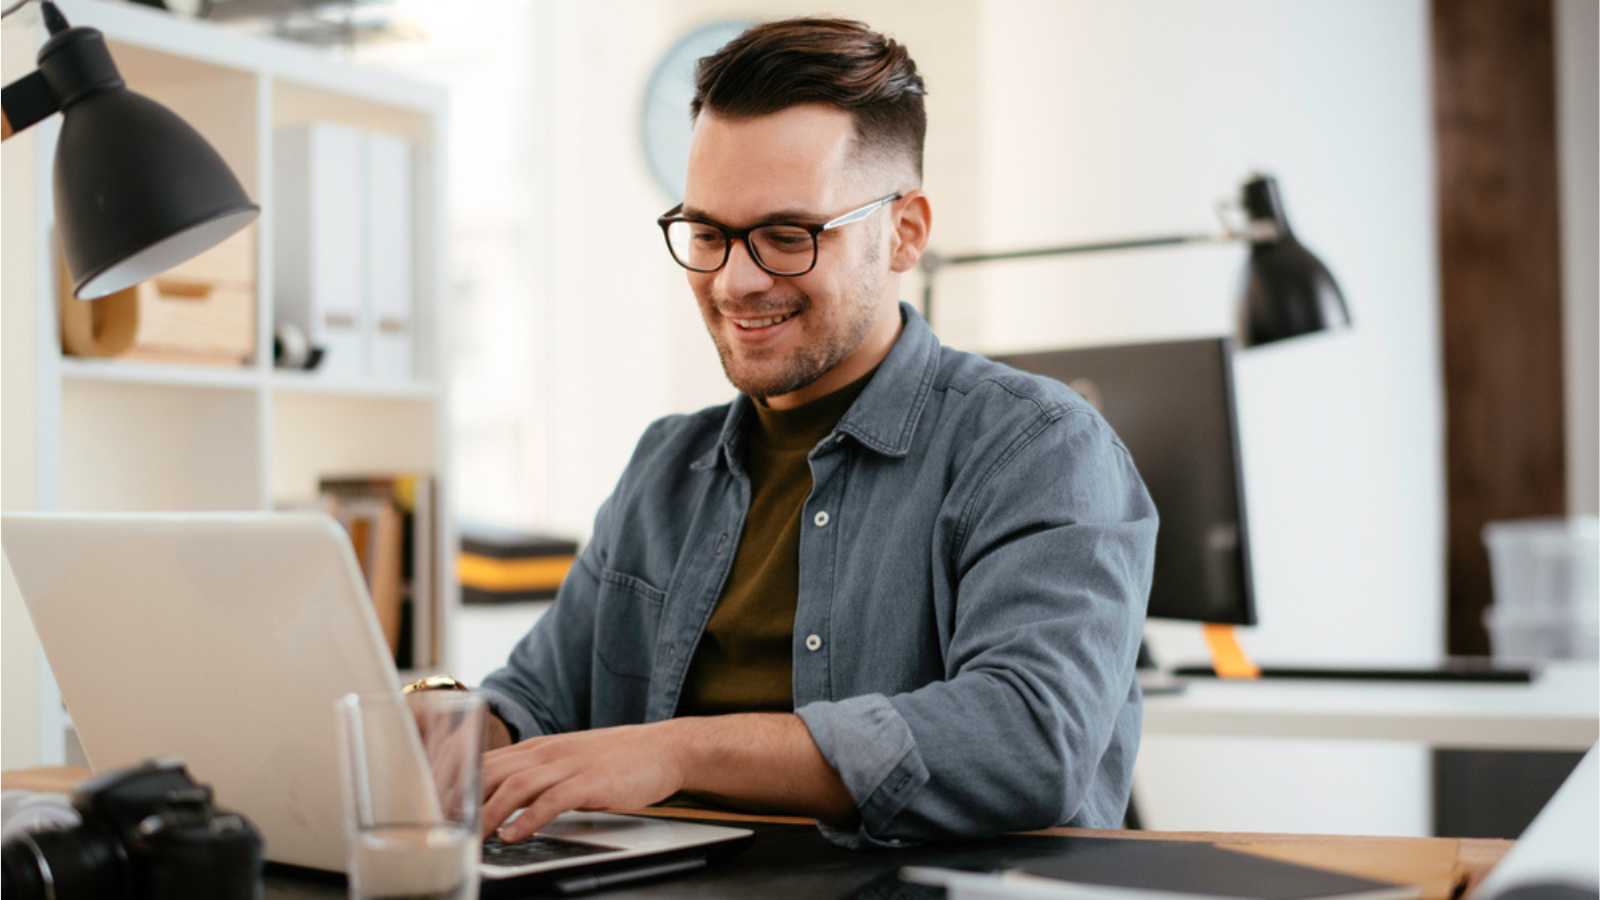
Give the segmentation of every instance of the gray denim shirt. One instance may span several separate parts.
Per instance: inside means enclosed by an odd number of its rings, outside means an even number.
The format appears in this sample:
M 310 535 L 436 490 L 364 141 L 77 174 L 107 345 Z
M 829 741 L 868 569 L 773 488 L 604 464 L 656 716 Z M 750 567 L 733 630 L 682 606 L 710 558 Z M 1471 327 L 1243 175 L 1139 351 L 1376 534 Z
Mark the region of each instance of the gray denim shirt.
M 794 708 L 854 799 L 860 817 L 854 831 L 823 830 L 845 845 L 888 845 L 1057 825 L 1118 827 L 1127 802 L 1140 733 L 1141 699 L 1134 672 L 1152 571 L 1158 515 L 1125 448 L 1099 414 L 1075 392 L 1056 382 L 942 346 L 917 311 L 902 303 L 903 332 L 861 395 L 809 457 L 814 487 L 804 505 L 792 650 Z M 730 404 L 658 420 L 644 434 L 552 607 L 482 686 L 492 707 L 518 738 L 665 719 L 675 716 L 690 659 L 723 589 L 742 533 L 751 492 L 742 445 L 751 401 L 742 395 Z

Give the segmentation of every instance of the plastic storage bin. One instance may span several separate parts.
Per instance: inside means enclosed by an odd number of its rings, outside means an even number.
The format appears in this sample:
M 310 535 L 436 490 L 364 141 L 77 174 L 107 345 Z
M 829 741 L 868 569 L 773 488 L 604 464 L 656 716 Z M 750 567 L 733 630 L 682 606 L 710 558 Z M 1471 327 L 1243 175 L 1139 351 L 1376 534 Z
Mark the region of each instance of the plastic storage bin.
M 1520 659 L 1600 659 L 1600 518 L 1587 516 L 1567 518 L 1537 519 L 1490 522 L 1482 533 L 1490 557 L 1494 604 L 1484 613 L 1495 658 Z

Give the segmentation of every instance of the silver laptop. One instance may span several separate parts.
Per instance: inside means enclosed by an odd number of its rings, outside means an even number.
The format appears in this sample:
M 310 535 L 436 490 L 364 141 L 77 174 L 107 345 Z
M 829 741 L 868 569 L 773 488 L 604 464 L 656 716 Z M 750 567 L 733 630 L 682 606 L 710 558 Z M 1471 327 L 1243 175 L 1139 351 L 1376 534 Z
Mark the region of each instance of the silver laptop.
M 126 767 L 154 757 L 180 757 L 197 781 L 214 786 L 219 804 L 247 815 L 263 833 L 269 861 L 343 872 L 347 864 L 333 701 L 350 692 L 398 691 L 399 680 L 345 533 L 326 515 L 293 513 L 131 514 L 4 514 L 0 539 L 91 767 L 98 771 Z M 749 830 L 593 813 L 570 813 L 559 817 L 529 843 L 498 852 L 480 870 L 486 880 L 544 874 L 560 888 L 601 886 L 634 873 L 663 873 L 702 864 L 713 847 L 750 837 Z

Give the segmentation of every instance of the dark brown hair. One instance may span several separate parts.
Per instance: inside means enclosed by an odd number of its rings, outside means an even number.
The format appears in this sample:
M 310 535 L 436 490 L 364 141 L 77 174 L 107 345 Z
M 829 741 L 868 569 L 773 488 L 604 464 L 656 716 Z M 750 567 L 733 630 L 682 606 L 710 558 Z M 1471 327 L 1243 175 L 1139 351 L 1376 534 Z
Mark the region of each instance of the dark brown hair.
M 856 21 L 826 18 L 795 18 L 754 26 L 711 55 L 699 59 L 690 116 L 697 118 L 703 108 L 733 118 L 767 115 L 801 103 L 821 102 L 852 113 L 858 151 L 889 156 L 903 155 L 912 161 L 917 178 L 921 179 L 926 123 L 924 83 L 906 47 Z

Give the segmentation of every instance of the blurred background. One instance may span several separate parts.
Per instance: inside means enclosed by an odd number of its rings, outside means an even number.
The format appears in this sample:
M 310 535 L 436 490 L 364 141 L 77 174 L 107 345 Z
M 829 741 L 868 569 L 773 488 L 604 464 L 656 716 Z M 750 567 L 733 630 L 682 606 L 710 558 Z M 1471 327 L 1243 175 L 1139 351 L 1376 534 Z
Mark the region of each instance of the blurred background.
M 1596 6 L 1593 0 L 1137 0 L 996 0 L 796 2 L 438 0 L 191 0 L 165 10 L 85 0 L 61 7 L 130 46 L 117 54 L 132 87 L 171 104 L 216 142 L 240 136 L 241 181 L 283 198 L 325 150 L 323 124 L 406 138 L 417 191 L 405 264 L 418 280 L 397 332 L 412 341 L 394 382 L 378 383 L 380 360 L 330 386 L 283 365 L 290 254 L 316 255 L 267 215 L 253 240 L 279 267 L 256 270 L 253 327 L 227 374 L 196 379 L 170 356 L 82 361 L 56 352 L 42 150 L 13 141 L 5 148 L 5 508 L 183 508 L 277 507 L 334 502 L 338 477 L 384 475 L 376 493 L 411 497 L 405 535 L 434 521 L 437 572 L 448 572 L 458 545 L 473 559 L 570 557 L 649 421 L 731 398 L 682 272 L 668 257 L 653 219 L 679 200 L 693 62 L 754 21 L 821 12 L 861 19 L 908 46 L 929 87 L 925 187 L 934 205 L 933 250 L 950 254 L 1217 228 L 1215 208 L 1256 171 L 1277 177 L 1296 234 L 1335 274 L 1354 327 L 1239 352 L 1233 370 L 1258 624 L 1240 635 L 1253 657 L 1307 661 L 1411 661 L 1492 650 L 1483 617 L 1492 595 L 1481 529 L 1490 520 L 1597 513 L 1597 455 Z M 945 343 L 985 355 L 1232 334 L 1246 248 L 1235 243 L 954 268 L 940 274 L 934 328 Z M 1425 747 L 1348 741 L 1146 737 L 1137 780 L 1148 827 L 1427 835 L 1437 828 L 1433 758 Z M 472 681 L 494 668 L 543 607 L 539 601 L 457 604 L 465 586 L 441 586 L 433 613 L 403 601 L 414 668 L 445 667 Z M 54 758 L 48 677 L 8 575 L 5 614 L 5 767 Z M 1162 659 L 1204 657 L 1197 625 L 1153 621 L 1147 637 Z M 6 20 L 6 80 L 32 67 L 37 11 Z M 299 190 L 315 247 L 338 179 Z M 148 446 L 151 427 L 178 434 L 188 450 Z M 243 465 L 237 474 L 215 461 L 218 446 Z M 435 504 L 416 507 L 418 472 Z M 194 488 L 197 469 L 228 489 Z M 909 277 L 902 295 L 916 302 L 923 285 Z M 326 350 L 340 336 L 301 334 Z

